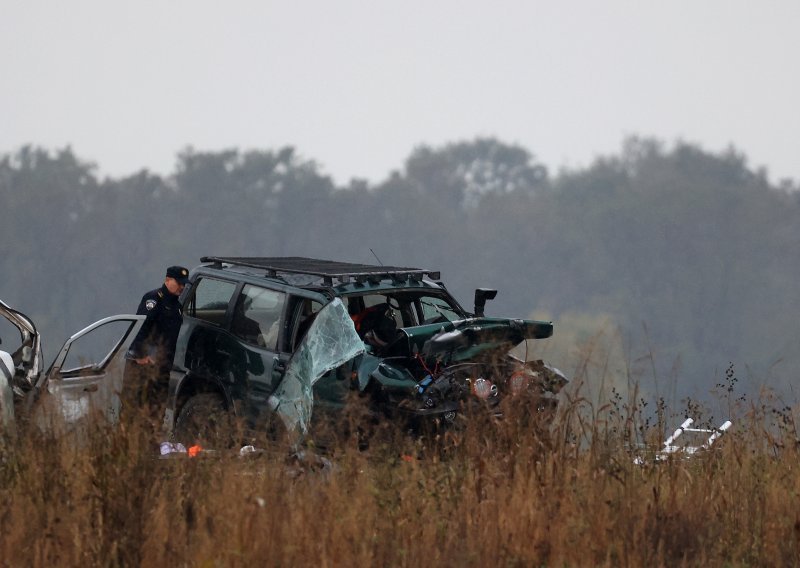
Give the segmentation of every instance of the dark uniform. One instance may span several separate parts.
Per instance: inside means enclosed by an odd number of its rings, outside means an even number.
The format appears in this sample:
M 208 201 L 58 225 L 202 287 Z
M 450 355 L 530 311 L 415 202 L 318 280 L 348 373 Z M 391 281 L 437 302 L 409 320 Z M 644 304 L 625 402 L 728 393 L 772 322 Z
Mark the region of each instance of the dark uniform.
M 177 296 L 171 293 L 165 284 L 159 288 L 148 292 L 141 298 L 136 314 L 147 316 L 137 335 L 132 342 L 126 356 L 127 360 L 122 392 L 123 406 L 131 405 L 148 409 L 152 417 L 157 419 L 159 412 L 163 412 L 163 405 L 166 400 L 170 372 L 173 362 L 178 335 L 182 324 L 182 310 Z M 182 284 L 187 281 L 188 271 L 182 267 L 170 267 L 167 271 L 167 277 L 174 278 Z M 154 364 L 140 364 L 135 361 L 150 356 Z
M 148 356 L 152 357 L 160 371 L 169 371 L 173 361 L 178 334 L 183 321 L 181 308 L 177 296 L 170 293 L 164 284 L 161 288 L 145 293 L 138 307 L 136 314 L 147 316 L 136 337 L 131 344 L 128 353 L 128 359 L 139 359 Z

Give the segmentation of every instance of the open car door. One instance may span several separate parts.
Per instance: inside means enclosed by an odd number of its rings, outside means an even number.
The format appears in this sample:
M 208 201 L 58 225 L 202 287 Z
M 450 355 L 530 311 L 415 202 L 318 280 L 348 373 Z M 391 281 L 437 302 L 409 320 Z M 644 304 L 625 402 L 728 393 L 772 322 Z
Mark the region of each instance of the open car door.
M 111 423 L 118 422 L 120 403 L 119 394 L 122 388 L 125 363 L 124 356 L 129 346 L 143 323 L 145 316 L 129 315 L 115 315 L 98 321 L 71 336 L 62 347 L 39 387 L 41 392 L 46 389 L 50 409 L 58 409 L 56 416 L 60 416 L 67 425 L 74 424 L 94 413 L 98 413 Z

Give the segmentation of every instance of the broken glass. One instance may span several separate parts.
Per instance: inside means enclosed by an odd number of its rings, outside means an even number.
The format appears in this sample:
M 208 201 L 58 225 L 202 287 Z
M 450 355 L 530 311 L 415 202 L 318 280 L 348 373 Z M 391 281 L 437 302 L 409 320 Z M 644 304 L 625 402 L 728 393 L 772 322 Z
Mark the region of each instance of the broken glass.
M 357 333 L 353 322 L 341 300 L 336 298 L 320 310 L 298 348 L 290 360 L 283 378 L 277 389 L 270 398 L 270 405 L 283 421 L 291 437 L 296 438 L 307 433 L 313 405 L 313 386 L 322 376 L 364 352 L 365 346 Z

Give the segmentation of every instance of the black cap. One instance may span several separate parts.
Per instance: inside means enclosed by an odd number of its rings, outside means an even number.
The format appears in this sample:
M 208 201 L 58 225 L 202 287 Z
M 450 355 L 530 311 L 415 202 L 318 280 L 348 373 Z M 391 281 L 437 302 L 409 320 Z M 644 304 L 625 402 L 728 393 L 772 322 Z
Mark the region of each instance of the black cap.
M 179 266 L 172 266 L 168 268 L 167 267 L 166 276 L 174 279 L 181 284 L 187 284 L 189 271 L 185 267 Z

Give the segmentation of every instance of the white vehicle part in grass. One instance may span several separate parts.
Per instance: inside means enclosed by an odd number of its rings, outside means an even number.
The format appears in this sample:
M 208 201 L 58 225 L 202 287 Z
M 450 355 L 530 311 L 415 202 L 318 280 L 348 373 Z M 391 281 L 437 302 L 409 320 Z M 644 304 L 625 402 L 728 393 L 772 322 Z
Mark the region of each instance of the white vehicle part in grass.
M 336 298 L 320 310 L 298 348 L 288 363 L 283 379 L 269 400 L 270 406 L 282 419 L 290 435 L 295 438 L 306 435 L 313 408 L 313 386 L 322 376 L 364 352 L 366 347 L 358 335 L 353 322 L 341 300 Z
M 706 450 L 731 427 L 732 423 L 730 420 L 725 421 L 719 428 L 706 429 L 702 428 L 690 428 L 694 421 L 692 418 L 687 418 L 664 443 L 664 447 L 661 453 L 666 454 L 682 452 L 690 455 L 702 450 Z M 709 434 L 706 440 L 701 446 L 691 446 L 693 445 L 680 446 L 675 444 L 676 440 L 685 432 L 704 434 Z
M 687 418 L 665 441 L 662 448 L 652 456 L 652 461 L 657 462 L 667 460 L 670 455 L 678 455 L 684 457 L 689 457 L 699 452 L 709 450 L 714 443 L 732 426 L 732 422 L 727 420 L 721 424 L 719 428 L 690 428 L 695 421 L 691 418 Z M 699 445 L 687 444 L 679 444 L 678 441 L 684 433 L 688 433 L 701 436 L 705 441 Z M 637 456 L 634 460 L 634 464 L 641 465 L 648 463 L 648 460 L 641 456 Z

